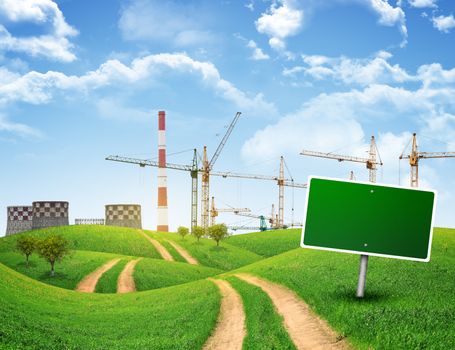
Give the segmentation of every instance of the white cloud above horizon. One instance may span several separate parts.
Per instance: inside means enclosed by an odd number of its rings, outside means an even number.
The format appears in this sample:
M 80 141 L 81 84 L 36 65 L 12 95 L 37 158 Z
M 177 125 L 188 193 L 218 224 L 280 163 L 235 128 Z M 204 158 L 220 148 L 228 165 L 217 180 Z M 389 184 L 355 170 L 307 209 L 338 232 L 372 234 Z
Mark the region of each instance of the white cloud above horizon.
M 4 82 L 0 87 L 0 104 L 6 104 L 20 101 L 32 104 L 44 104 L 52 100 L 56 91 L 62 91 L 75 90 L 83 93 L 94 89 L 117 84 L 132 84 L 150 79 L 160 74 L 165 74 L 166 69 L 176 72 L 198 76 L 205 85 L 214 91 L 216 95 L 234 104 L 245 111 L 259 114 L 266 111 L 270 114 L 276 111 L 275 106 L 271 103 L 266 101 L 262 94 L 250 95 L 240 90 L 230 82 L 222 78 L 217 68 L 210 62 L 197 61 L 183 53 L 177 53 L 171 54 L 164 54 L 148 55 L 133 60 L 130 65 L 126 65 L 115 59 L 111 59 L 100 65 L 98 69 L 91 71 L 79 76 L 73 75 L 66 75 L 60 72 L 50 71 L 43 73 L 31 71 L 23 75 L 16 74 L 4 69 L 0 71 L 0 81 Z
M 66 22 L 62 12 L 54 1 L 50 0 L 29 0 L 25 1 L 9 0 L 2 0 L 0 3 L 0 14 L 8 21 L 12 23 L 31 22 L 43 26 L 47 24 L 51 25 L 52 31 L 46 34 L 35 36 L 17 37 L 13 36 L 3 24 L 0 24 L 0 50 L 21 52 L 33 57 L 44 57 L 48 59 L 65 62 L 71 62 L 77 59 L 73 51 L 74 46 L 67 38 L 76 36 L 79 32 Z
M 185 47 L 206 45 L 215 41 L 215 35 L 204 27 L 201 14 L 191 5 L 174 1 L 169 1 L 165 2 L 156 0 L 134 0 L 122 9 L 118 23 L 120 31 L 124 39 L 130 41 L 148 41 L 152 40 L 156 41 L 171 42 L 177 47 Z
M 455 19 L 453 15 L 451 15 L 445 16 L 441 15 L 432 18 L 433 26 L 441 32 L 445 33 L 449 33 L 451 29 L 455 28 Z

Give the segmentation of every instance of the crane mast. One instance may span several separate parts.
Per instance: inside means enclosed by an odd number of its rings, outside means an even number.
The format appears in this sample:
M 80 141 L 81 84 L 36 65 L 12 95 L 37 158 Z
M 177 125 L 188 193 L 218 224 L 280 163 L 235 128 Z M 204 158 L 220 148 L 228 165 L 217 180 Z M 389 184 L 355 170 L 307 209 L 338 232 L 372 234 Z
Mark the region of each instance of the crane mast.
M 198 198 L 198 168 L 197 151 L 198 150 L 194 149 L 194 152 L 192 165 L 190 173 L 192 181 L 192 185 L 191 206 L 191 232 L 196 225 L 197 227 L 197 220 Z
M 278 220 L 277 224 L 278 228 L 283 228 L 284 226 L 284 160 L 283 156 L 281 156 L 280 160 L 279 181 L 278 179 L 279 193 L 279 201 Z
M 399 159 L 409 159 L 410 169 L 410 187 L 419 187 L 419 159 L 442 158 L 450 158 L 455 157 L 455 152 L 419 152 L 418 147 L 416 133 L 413 133 L 412 140 L 411 153 L 407 155 L 403 155 L 404 151 L 400 156 Z

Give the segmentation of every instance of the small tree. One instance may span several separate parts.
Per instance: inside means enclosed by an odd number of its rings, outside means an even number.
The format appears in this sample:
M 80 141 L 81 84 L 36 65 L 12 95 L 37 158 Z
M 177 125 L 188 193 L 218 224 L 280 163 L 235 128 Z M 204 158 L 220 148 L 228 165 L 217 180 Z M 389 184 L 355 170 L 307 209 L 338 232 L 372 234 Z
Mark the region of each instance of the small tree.
M 22 236 L 18 238 L 16 243 L 16 247 L 21 253 L 25 255 L 26 259 L 26 263 L 27 269 L 29 266 L 29 258 L 32 253 L 36 250 L 37 246 L 37 240 L 35 237 L 31 236 Z
M 59 235 L 55 236 L 50 236 L 39 241 L 37 246 L 38 254 L 43 258 L 50 263 L 51 267 L 50 273 L 53 277 L 55 274 L 54 266 L 56 261 L 61 261 L 65 256 L 69 254 L 68 241 Z
M 216 241 L 218 247 L 220 241 L 228 236 L 228 230 L 226 225 L 224 224 L 218 224 L 216 225 L 210 226 L 208 230 L 208 233 L 211 238 Z
M 183 240 L 188 233 L 189 233 L 189 229 L 186 227 L 181 226 L 179 227 L 178 228 L 178 233 L 182 238 Z
M 203 228 L 200 226 L 194 226 L 192 229 L 192 235 L 196 237 L 198 242 L 203 235 L 204 237 L 205 232 Z

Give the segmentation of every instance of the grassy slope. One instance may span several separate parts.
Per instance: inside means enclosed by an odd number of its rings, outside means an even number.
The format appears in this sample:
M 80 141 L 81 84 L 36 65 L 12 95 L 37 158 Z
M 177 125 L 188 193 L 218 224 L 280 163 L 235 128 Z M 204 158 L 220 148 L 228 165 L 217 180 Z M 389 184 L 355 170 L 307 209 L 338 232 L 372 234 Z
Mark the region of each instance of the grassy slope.
M 178 234 L 172 233 L 159 233 L 147 231 L 144 231 L 152 237 L 161 240 L 164 238 L 174 241 L 184 248 L 203 265 L 225 270 L 230 270 L 253 263 L 262 259 L 259 255 L 244 249 L 226 243 L 225 241 L 221 242 L 220 247 L 216 247 L 216 244 L 213 240 L 201 238 L 199 244 L 194 237 L 188 236 L 183 240 Z
M 196 266 L 185 263 L 173 262 L 151 259 L 143 259 L 137 263 L 134 273 L 134 277 L 137 290 L 140 291 L 154 289 L 185 283 L 196 280 L 201 279 L 221 273 L 221 270 L 203 266 Z
M 43 259 L 34 254 L 30 258 L 30 265 L 28 269 L 25 264 L 25 257 L 15 252 L 6 252 L 0 253 L 0 262 L 13 269 L 25 275 L 45 283 L 68 289 L 74 289 L 81 280 L 88 274 L 92 272 L 108 261 L 117 257 L 117 255 L 113 254 L 95 252 L 81 251 L 73 251 L 70 255 L 64 258 L 61 262 L 57 262 L 55 266 L 56 273 L 54 277 L 50 277 L 49 273 L 50 269 L 50 264 Z
M 60 234 L 70 241 L 71 249 L 82 250 L 86 250 L 119 254 L 133 256 L 140 256 L 154 258 L 161 258 L 158 253 L 150 243 L 135 229 L 116 227 L 89 225 L 79 225 L 75 226 L 56 227 L 26 232 L 21 235 L 33 235 L 39 237 L 46 236 L 52 234 Z M 16 240 L 20 235 L 14 235 L 0 239 L 0 252 L 5 251 L 11 251 L 15 249 Z
M 219 294 L 217 288 L 209 281 L 200 281 L 185 285 L 153 291 L 120 295 L 107 295 L 78 293 L 41 284 L 0 264 L 0 320 L 0 348 L 57 349 L 146 349 L 199 349 L 208 337 L 216 321 L 219 309 Z
M 301 229 L 287 229 L 285 230 L 273 230 L 262 232 L 258 232 L 231 236 L 226 241 L 226 243 L 245 249 L 265 257 L 271 257 L 299 247 L 300 245 Z
M 347 254 L 301 249 L 294 250 L 240 269 L 242 271 L 250 272 L 287 286 L 298 293 L 313 309 L 360 349 L 367 349 L 371 347 L 375 349 L 455 349 L 455 262 L 455 230 L 437 229 L 434 236 L 431 262 L 425 263 L 370 257 L 365 300 L 356 300 L 355 295 L 359 262 L 358 256 Z
M 161 240 L 160 242 L 169 252 L 177 262 L 182 262 L 186 263 L 186 261 L 175 249 L 172 245 L 165 240 Z
M 115 266 L 114 265 L 111 269 L 104 273 L 98 281 L 95 291 L 97 293 L 117 293 L 117 281 L 119 276 L 125 265 L 132 259 L 129 257 L 121 259 Z
M 273 304 L 269 298 L 259 287 L 253 286 L 234 277 L 226 278 L 241 296 L 243 301 L 246 317 L 247 336 L 245 338 L 243 345 L 243 350 L 266 350 L 271 349 L 292 350 L 296 349 L 292 341 L 283 326 L 283 319 L 275 312 Z

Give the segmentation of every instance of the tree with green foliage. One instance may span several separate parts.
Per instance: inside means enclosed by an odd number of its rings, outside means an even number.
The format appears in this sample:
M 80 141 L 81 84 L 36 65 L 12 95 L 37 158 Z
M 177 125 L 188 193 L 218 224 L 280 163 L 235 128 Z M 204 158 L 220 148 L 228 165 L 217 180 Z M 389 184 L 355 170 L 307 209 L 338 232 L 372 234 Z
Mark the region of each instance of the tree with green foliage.
M 205 230 L 200 226 L 194 226 L 192 229 L 192 235 L 196 237 L 198 242 L 199 242 L 200 238 L 205 235 Z
M 220 241 L 228 236 L 228 230 L 226 225 L 224 224 L 218 224 L 216 225 L 210 226 L 208 229 L 208 233 L 211 238 L 216 241 L 218 247 Z
M 22 236 L 18 238 L 16 243 L 16 247 L 21 253 L 25 255 L 26 259 L 26 263 L 27 269 L 29 266 L 29 258 L 32 253 L 36 250 L 37 246 L 37 240 L 35 237 L 31 236 Z
M 183 240 L 187 234 L 188 236 L 189 230 L 187 227 L 180 226 L 177 230 L 178 234 L 182 237 Z
M 59 235 L 50 236 L 39 241 L 37 245 L 37 250 L 39 255 L 43 258 L 50 263 L 51 267 L 50 275 L 54 277 L 55 273 L 54 266 L 56 261 L 61 261 L 65 256 L 69 254 L 68 240 Z

